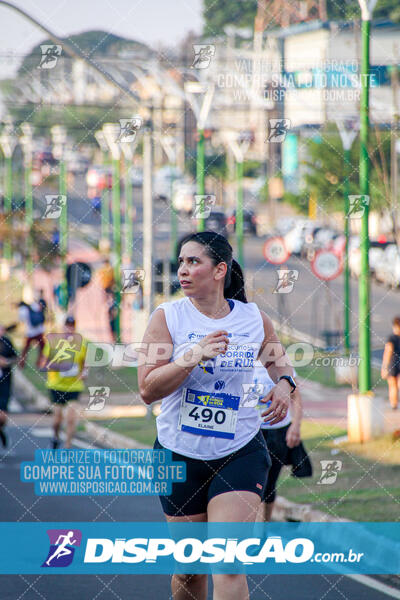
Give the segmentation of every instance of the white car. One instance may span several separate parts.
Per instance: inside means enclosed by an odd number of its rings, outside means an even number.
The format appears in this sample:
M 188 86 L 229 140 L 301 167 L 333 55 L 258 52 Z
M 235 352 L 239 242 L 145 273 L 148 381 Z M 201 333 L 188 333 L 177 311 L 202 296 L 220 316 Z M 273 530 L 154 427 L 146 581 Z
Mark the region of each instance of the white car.
M 400 286 L 400 252 L 396 244 L 391 243 L 387 246 L 382 254 L 380 259 L 375 266 L 375 276 L 378 281 L 390 287 L 394 288 Z
M 181 171 L 177 168 L 172 166 L 167 165 L 159 169 L 156 173 L 153 179 L 153 192 L 156 199 L 160 199 L 165 200 L 170 198 L 171 194 L 171 187 L 177 182 L 183 182 L 183 175 Z
M 307 234 L 311 231 L 316 227 L 316 223 L 311 221 L 303 220 L 296 223 L 293 228 L 284 235 L 285 246 L 290 254 L 300 255 L 306 238 Z

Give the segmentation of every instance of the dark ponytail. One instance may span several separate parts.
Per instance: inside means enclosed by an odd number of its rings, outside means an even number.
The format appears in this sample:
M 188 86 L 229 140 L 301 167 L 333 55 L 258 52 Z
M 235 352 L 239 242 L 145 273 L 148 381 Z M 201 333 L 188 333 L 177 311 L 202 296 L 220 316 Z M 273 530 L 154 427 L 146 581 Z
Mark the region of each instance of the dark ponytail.
M 192 241 L 196 242 L 204 246 L 206 254 L 212 261 L 216 265 L 224 261 L 227 265 L 227 271 L 224 283 L 224 297 L 230 299 L 238 300 L 244 303 L 247 303 L 244 284 L 244 278 L 242 270 L 238 262 L 232 258 L 232 248 L 227 239 L 223 236 L 215 232 L 206 231 L 187 235 L 179 242 L 178 249 L 178 256 L 183 244 Z

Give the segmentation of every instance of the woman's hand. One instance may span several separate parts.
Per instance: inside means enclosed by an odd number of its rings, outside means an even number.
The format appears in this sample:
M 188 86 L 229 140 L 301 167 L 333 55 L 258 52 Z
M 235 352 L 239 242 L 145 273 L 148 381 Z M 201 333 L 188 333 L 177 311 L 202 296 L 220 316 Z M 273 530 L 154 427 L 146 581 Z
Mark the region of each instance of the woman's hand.
M 197 355 L 196 349 L 198 349 L 201 356 L 198 361 L 202 361 L 214 358 L 220 354 L 225 354 L 227 350 L 229 342 L 228 336 L 227 332 L 223 330 L 219 330 L 205 336 L 201 341 L 196 344 L 197 348 L 193 348 Z
M 286 435 L 286 443 L 289 448 L 293 448 L 299 445 L 301 440 L 300 431 L 300 425 L 296 423 L 291 423 L 291 424 L 288 429 Z
M 384 367 L 382 367 L 381 372 L 381 378 L 383 379 L 387 379 L 388 377 L 388 368 Z
M 264 418 L 264 422 L 268 421 L 270 425 L 276 424 L 283 420 L 287 414 L 288 408 L 289 408 L 291 387 L 288 381 L 281 379 L 261 401 L 265 403 L 270 400 L 271 404 L 265 412 L 260 414 Z

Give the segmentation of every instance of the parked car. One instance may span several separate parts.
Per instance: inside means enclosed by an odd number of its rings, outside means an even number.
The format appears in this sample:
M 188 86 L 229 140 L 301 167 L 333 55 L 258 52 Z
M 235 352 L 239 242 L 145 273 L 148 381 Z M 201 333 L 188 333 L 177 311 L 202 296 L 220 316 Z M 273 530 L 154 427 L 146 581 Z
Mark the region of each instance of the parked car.
M 243 209 L 243 232 L 248 234 L 257 235 L 257 222 L 255 213 L 251 210 L 247 209 Z M 236 231 L 236 210 L 234 210 L 231 216 L 227 217 L 227 223 L 229 231 L 232 232 Z
M 141 167 L 132 166 L 129 171 L 129 174 L 131 182 L 134 187 L 138 187 L 142 186 L 143 182 L 143 171 Z
M 301 220 L 296 222 L 294 226 L 284 235 L 284 239 L 287 250 L 292 254 L 300 256 L 301 255 L 303 246 L 307 235 L 313 232 L 318 225 L 314 222 L 306 220 Z
M 369 257 L 369 265 L 371 274 L 380 282 L 385 283 L 388 277 L 387 272 L 387 266 L 383 263 L 389 255 L 385 255 L 385 250 L 390 246 L 394 246 L 396 245 L 386 241 L 370 240 Z M 349 266 L 351 274 L 356 277 L 359 277 L 361 269 L 361 260 L 359 244 L 359 238 L 351 237 L 349 244 Z
M 225 214 L 222 210 L 214 209 L 206 219 L 204 224 L 205 230 L 214 231 L 226 237 L 228 236 L 227 225 L 227 218 Z
M 170 199 L 171 195 L 171 187 L 176 185 L 176 182 L 183 182 L 183 175 L 181 171 L 177 168 L 173 166 L 167 165 L 168 166 L 161 167 L 155 174 L 153 181 L 153 193 L 156 200 L 166 200 Z
M 379 257 L 374 266 L 374 272 L 376 280 L 391 288 L 399 287 L 400 283 L 400 252 L 396 244 L 392 243 L 389 243 Z

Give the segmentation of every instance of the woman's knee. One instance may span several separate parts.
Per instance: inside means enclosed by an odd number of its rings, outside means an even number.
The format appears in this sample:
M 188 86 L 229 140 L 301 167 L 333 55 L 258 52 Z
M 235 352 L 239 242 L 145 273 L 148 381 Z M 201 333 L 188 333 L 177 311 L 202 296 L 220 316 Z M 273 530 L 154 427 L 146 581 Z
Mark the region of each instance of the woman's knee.
M 246 585 L 246 575 L 242 574 L 213 574 L 213 580 L 214 588 L 219 589 L 230 590 L 234 591 L 244 585 Z
M 202 581 L 206 579 L 207 579 L 207 574 L 176 574 L 175 572 L 174 576 L 177 581 L 183 586 L 198 584 Z

